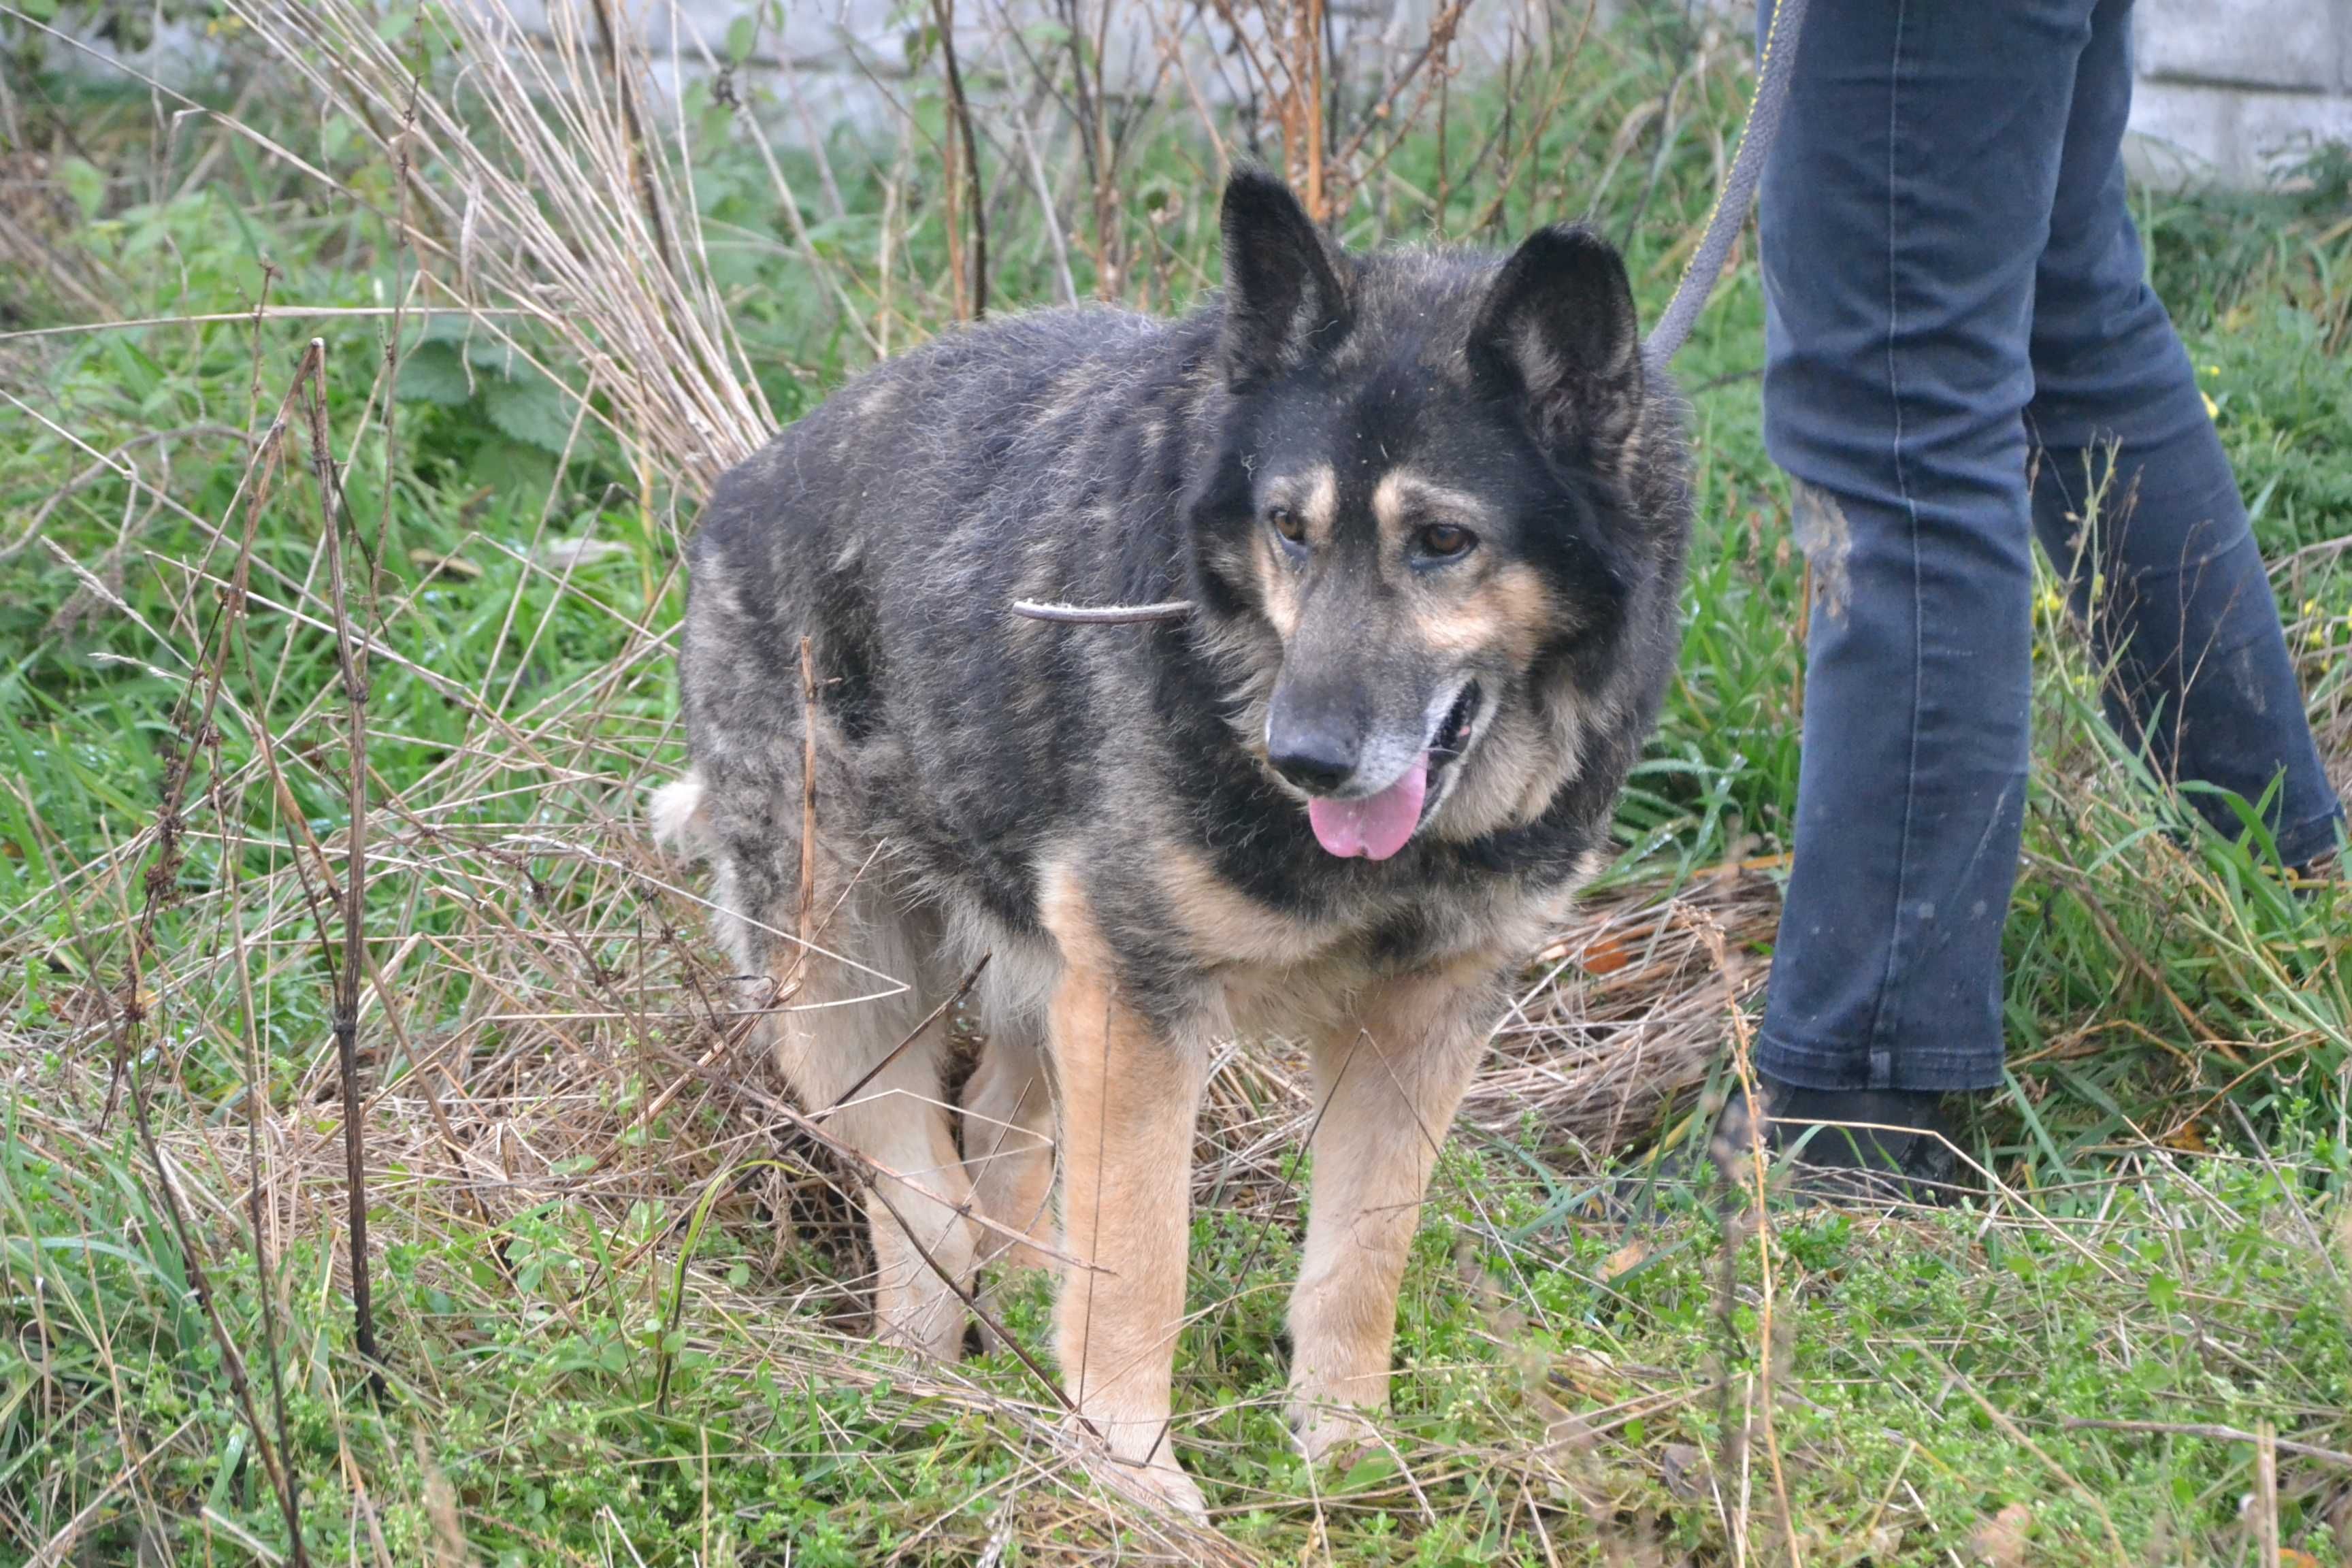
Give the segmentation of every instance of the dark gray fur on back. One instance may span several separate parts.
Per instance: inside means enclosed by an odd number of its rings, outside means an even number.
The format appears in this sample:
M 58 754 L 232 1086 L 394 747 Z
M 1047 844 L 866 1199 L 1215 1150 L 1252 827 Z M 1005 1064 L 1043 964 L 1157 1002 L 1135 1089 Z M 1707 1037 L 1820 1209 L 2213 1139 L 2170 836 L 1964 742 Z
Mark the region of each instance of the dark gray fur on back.
M 952 332 L 858 377 L 721 481 L 695 538 L 682 663 L 686 721 L 713 848 L 735 868 L 734 909 L 789 908 L 801 809 L 801 637 L 811 637 L 830 755 L 817 811 L 828 853 L 854 861 L 879 847 L 869 874 L 950 930 L 1037 938 L 1042 864 L 1078 866 L 1126 984 L 1147 1012 L 1198 977 L 1155 875 L 1172 849 L 1193 850 L 1233 889 L 1281 915 L 1357 931 L 1364 955 L 1381 969 L 1425 963 L 1491 937 L 1498 909 L 1541 902 L 1570 885 L 1605 847 L 1612 803 L 1651 726 L 1677 646 L 1675 606 L 1689 510 L 1678 399 L 1634 368 L 1516 413 L 1480 374 L 1472 334 L 1500 259 L 1473 253 L 1402 251 L 1329 260 L 1348 298 L 1328 342 L 1307 304 L 1264 329 L 1278 345 L 1244 374 L 1223 297 L 1172 322 L 1101 308 L 1045 310 Z M 1268 452 L 1311 438 L 1339 463 L 1343 503 L 1387 467 L 1485 442 L 1475 468 L 1531 500 L 1516 549 L 1560 607 L 1514 701 L 1577 714 L 1574 763 L 1533 817 L 1462 837 L 1431 830 L 1388 861 L 1337 858 L 1317 844 L 1299 797 L 1278 784 L 1234 721 L 1282 660 L 1282 645 L 1219 562 L 1255 519 L 1245 490 Z M 1023 598 L 1087 605 L 1193 599 L 1193 617 L 1162 625 L 1073 628 L 1014 616 L 1007 606 Z

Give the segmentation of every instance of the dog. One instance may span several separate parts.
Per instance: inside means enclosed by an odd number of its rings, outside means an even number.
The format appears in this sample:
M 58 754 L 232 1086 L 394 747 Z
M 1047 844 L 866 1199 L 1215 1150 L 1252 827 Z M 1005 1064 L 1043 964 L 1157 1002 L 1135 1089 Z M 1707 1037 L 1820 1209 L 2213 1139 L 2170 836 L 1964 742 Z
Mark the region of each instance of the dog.
M 1055 1342 L 1076 1432 L 1126 1467 L 1129 1485 L 1196 1515 L 1202 1499 L 1170 1449 L 1172 1359 L 1184 1319 L 1192 1152 L 1213 1045 L 1247 1034 L 1302 1042 L 1313 1062 L 1313 1163 L 1303 1264 L 1290 1303 L 1289 1415 L 1310 1459 L 1360 1445 L 1386 1400 L 1400 1279 L 1439 1147 L 1523 961 L 1608 854 L 1612 804 L 1654 721 L 1678 647 L 1676 604 L 1691 516 L 1684 404 L 1642 361 L 1633 294 L 1619 255 L 1582 228 L 1547 227 L 1509 254 L 1337 248 L 1277 177 L 1244 168 L 1223 193 L 1223 292 L 1177 321 L 1092 307 L 1040 310 L 953 331 L 863 374 L 723 478 L 691 543 L 680 683 L 691 770 L 654 800 L 655 828 L 709 859 L 723 940 L 743 976 L 763 984 L 780 1065 L 800 1103 L 862 1159 L 879 1337 L 930 1358 L 957 1356 L 982 1267 L 1058 1267 Z M 944 1100 L 950 1046 L 925 1020 L 985 960 L 971 1002 L 985 1041 L 954 1112 Z M 1191 615 L 1146 624 L 1070 626 L 1013 614 L 1016 600 L 1108 605 L 1184 599 Z

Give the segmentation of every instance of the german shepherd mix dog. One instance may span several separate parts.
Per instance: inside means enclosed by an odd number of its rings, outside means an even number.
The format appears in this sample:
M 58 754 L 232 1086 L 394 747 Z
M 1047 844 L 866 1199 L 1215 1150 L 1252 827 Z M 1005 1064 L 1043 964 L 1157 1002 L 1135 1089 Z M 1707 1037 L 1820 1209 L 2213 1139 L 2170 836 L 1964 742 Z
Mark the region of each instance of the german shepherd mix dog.
M 709 855 L 728 947 L 772 1002 L 780 1062 L 796 1097 L 837 1137 L 866 1158 L 878 1334 L 929 1356 L 958 1355 L 976 1270 L 992 1260 L 1063 1268 L 1055 1332 L 1076 1426 L 1146 1491 L 1197 1514 L 1202 1499 L 1170 1452 L 1171 1359 L 1185 1316 L 1191 1154 L 1213 1045 L 1242 1032 L 1309 1046 L 1318 1097 L 1305 1263 L 1290 1303 L 1292 1418 L 1311 1458 L 1359 1439 L 1386 1396 L 1400 1277 L 1438 1148 L 1524 957 L 1605 855 L 1613 801 L 1652 724 L 1677 647 L 1675 606 L 1691 510 L 1679 398 L 1643 372 L 1629 280 L 1614 250 L 1580 228 L 1546 228 L 1511 256 L 1336 250 L 1277 179 L 1244 171 L 1223 192 L 1224 295 L 1173 322 L 1097 308 L 1046 310 L 952 333 L 861 376 L 723 479 L 695 539 L 681 667 L 692 772 L 656 799 L 656 828 Z M 982 956 L 984 1049 L 951 1115 L 940 1028 L 893 1053 Z M 1085 628 L 1015 616 L 1017 599 L 1096 605 L 1184 599 L 1181 621 Z M 815 759 L 812 895 L 803 907 L 803 754 Z M 803 638 L 816 678 L 814 742 L 803 735 Z

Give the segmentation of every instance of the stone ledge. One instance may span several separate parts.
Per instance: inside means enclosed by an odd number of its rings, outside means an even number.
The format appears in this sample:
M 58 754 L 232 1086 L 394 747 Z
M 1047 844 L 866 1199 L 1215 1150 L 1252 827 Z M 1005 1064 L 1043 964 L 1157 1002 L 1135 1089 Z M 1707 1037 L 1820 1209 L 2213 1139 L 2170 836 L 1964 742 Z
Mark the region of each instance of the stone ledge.
M 2152 183 L 2171 187 L 2213 180 L 2234 185 L 2258 185 L 2275 179 L 2326 142 L 2352 142 L 2352 96 L 2315 92 L 2254 91 L 2208 83 L 2143 79 L 2137 84 L 2126 154 L 2136 174 Z
M 2352 6 L 2332 0 L 2138 0 L 2134 19 L 2135 68 L 2143 79 L 2177 79 L 2260 88 L 2328 91 L 2352 88 L 2346 48 L 2352 44 Z

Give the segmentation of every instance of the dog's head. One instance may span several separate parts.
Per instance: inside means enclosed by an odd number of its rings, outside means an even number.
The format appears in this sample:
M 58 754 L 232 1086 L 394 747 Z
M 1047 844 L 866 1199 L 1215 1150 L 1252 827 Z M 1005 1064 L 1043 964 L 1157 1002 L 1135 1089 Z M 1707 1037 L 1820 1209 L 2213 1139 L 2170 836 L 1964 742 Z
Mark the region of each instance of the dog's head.
M 1331 854 L 1386 858 L 1423 829 L 1460 839 L 1535 817 L 1574 768 L 1582 714 L 1576 654 L 1613 637 L 1641 527 L 1630 489 L 1650 420 L 1630 284 L 1616 251 L 1582 229 L 1539 231 L 1507 258 L 1413 251 L 1349 257 L 1332 247 L 1278 179 L 1243 171 L 1226 187 L 1223 216 L 1226 283 L 1220 350 L 1227 392 L 1216 458 L 1188 505 L 1205 632 L 1234 672 L 1235 721 L 1245 742 L 1307 805 L 1318 839 Z

